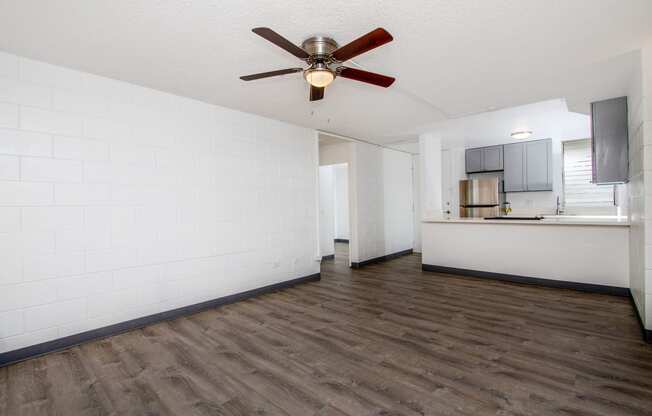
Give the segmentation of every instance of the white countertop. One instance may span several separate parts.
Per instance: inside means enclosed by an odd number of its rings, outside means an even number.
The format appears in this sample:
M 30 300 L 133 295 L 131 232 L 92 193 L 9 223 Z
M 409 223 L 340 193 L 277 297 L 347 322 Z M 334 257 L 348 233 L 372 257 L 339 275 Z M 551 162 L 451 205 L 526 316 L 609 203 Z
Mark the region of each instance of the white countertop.
M 454 223 L 479 224 L 529 225 L 573 225 L 596 226 L 615 226 L 626 227 L 630 225 L 629 221 L 627 217 L 612 217 L 580 216 L 561 216 L 557 217 L 553 216 L 549 217 L 545 217 L 541 220 L 486 220 L 482 218 L 454 218 L 424 219 L 422 223 Z

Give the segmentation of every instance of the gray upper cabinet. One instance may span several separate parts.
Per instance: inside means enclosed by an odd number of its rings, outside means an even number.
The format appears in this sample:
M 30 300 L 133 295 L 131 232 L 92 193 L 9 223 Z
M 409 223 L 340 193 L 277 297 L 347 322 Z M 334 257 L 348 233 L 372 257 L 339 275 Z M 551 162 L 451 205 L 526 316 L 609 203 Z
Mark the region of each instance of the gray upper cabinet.
M 525 148 L 524 143 L 514 143 L 505 145 L 504 146 L 504 192 L 519 192 L 527 190 L 526 184 L 525 165 Z
M 467 149 L 465 153 L 466 165 L 466 172 L 468 173 L 487 172 L 503 170 L 503 148 L 502 144 L 497 146 L 493 146 L 480 148 Z
M 591 103 L 592 139 L 593 182 L 599 184 L 620 183 L 627 182 L 629 173 L 628 151 L 628 120 L 627 97 L 622 97 Z
M 539 191 L 552 191 L 552 143 L 551 139 L 545 139 L 504 145 L 504 192 Z
M 499 146 L 494 146 L 482 148 L 483 164 L 483 171 L 498 171 L 503 170 L 503 146 L 501 145 Z
M 550 139 L 544 140 L 531 141 L 524 143 L 525 147 L 526 161 L 525 165 L 526 175 L 526 183 L 528 191 L 552 191 L 552 177 L 551 160 L 552 144 Z
M 481 147 L 476 149 L 467 149 L 465 153 L 466 163 L 466 173 L 477 172 L 482 172 L 483 170 L 482 155 L 482 151 Z

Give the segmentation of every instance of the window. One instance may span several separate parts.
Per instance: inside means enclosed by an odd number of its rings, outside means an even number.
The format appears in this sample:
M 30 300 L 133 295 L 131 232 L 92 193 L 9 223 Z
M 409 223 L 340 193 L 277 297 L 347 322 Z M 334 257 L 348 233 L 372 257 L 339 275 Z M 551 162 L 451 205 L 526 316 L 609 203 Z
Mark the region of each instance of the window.
M 614 207 L 615 191 L 614 185 L 597 185 L 592 182 L 592 151 L 590 138 L 563 142 L 563 179 L 564 207 L 569 208 L 580 207 L 589 208 Z

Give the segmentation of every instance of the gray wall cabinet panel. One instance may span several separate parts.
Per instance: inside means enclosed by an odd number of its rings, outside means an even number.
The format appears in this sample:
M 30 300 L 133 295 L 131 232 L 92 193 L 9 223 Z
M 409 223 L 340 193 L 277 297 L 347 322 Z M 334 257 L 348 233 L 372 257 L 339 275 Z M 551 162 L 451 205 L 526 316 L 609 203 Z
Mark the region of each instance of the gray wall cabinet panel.
M 553 179 L 552 164 L 552 140 L 549 139 L 509 144 L 504 145 L 504 192 L 551 191 Z
M 503 171 L 504 187 L 504 192 L 545 191 L 552 191 L 553 174 L 552 169 L 552 139 L 545 139 L 472 149 L 466 149 L 466 173 L 473 173 Z
M 592 103 L 591 105 L 592 121 L 593 181 L 598 184 L 617 183 L 627 182 L 629 173 L 628 149 L 628 120 L 627 97 L 621 97 Z
M 504 145 L 504 192 L 519 192 L 526 191 L 525 162 L 525 148 L 524 143 L 516 143 Z
M 476 149 L 467 149 L 465 153 L 466 161 L 466 173 L 477 172 L 481 172 L 485 169 L 483 169 L 482 155 L 483 153 L 481 147 Z
M 465 153 L 466 167 L 466 172 L 468 173 L 487 172 L 503 170 L 503 145 L 498 145 L 496 146 L 492 146 L 480 148 L 467 149 Z
M 502 145 L 498 146 L 494 146 L 483 148 L 483 171 L 496 171 L 503 170 L 503 146 Z
M 526 155 L 526 187 L 528 191 L 548 191 L 552 190 L 551 155 L 552 149 L 552 145 L 551 140 L 538 140 L 525 143 Z

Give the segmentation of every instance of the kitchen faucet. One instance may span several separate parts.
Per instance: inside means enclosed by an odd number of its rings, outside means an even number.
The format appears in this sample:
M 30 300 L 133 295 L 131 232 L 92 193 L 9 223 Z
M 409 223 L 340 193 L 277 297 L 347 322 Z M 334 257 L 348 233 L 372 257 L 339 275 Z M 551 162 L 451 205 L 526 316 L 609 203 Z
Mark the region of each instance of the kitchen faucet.
M 560 198 L 561 197 L 557 196 L 556 203 L 556 210 L 555 215 L 560 215 L 564 212 L 563 211 L 561 208 L 560 202 Z

